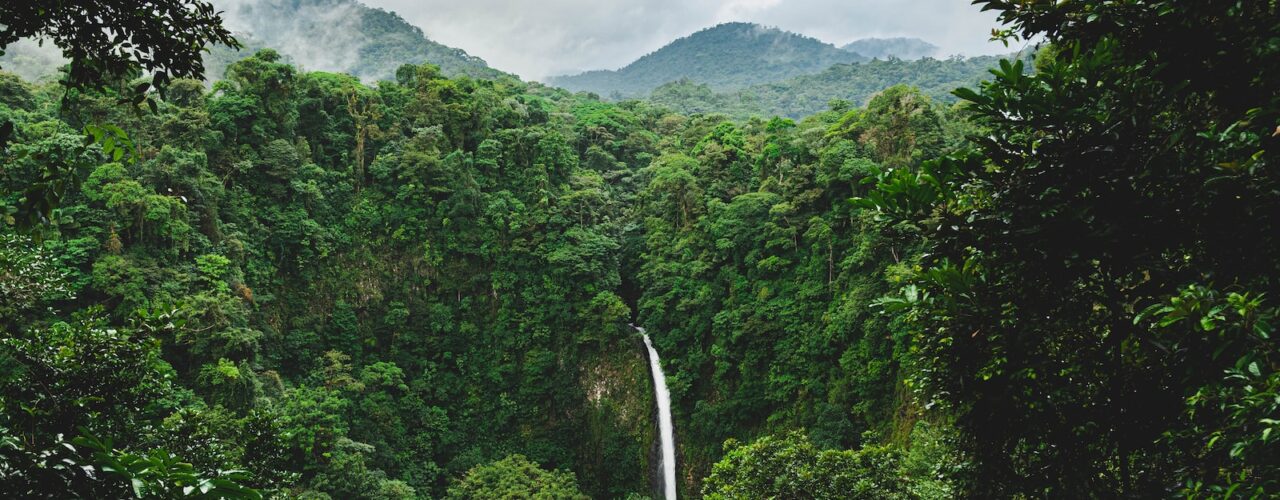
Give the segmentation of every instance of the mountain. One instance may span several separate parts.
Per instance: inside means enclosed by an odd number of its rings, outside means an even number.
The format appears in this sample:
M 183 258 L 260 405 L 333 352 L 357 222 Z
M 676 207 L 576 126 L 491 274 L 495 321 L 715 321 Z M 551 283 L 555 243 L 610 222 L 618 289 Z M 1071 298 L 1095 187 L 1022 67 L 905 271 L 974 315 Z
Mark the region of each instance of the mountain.
M 937 57 L 940 51 L 939 47 L 917 38 L 899 38 L 866 38 L 857 40 L 842 47 L 843 50 L 853 52 L 871 58 L 884 59 L 895 58 L 907 60 L 920 59 L 926 57 Z
M 459 49 L 446 46 L 430 40 L 419 28 L 407 22 L 396 13 L 366 6 L 354 0 L 219 0 L 214 3 L 226 12 L 227 25 L 247 38 L 246 48 L 233 55 L 232 60 L 246 57 L 259 47 L 273 47 L 305 69 L 349 73 L 368 81 L 392 79 L 397 68 L 402 64 L 427 62 L 439 66 L 445 75 L 466 75 L 479 78 L 496 78 L 505 74 L 488 66 L 486 62 Z M 210 78 L 221 77 L 221 72 L 209 71 Z
M 246 58 L 262 48 L 275 48 L 287 61 L 304 69 L 352 74 L 366 81 L 393 80 L 397 68 L 404 64 L 430 63 L 439 66 L 446 76 L 466 75 L 471 77 L 492 79 L 510 75 L 487 66 L 486 62 L 461 50 L 432 41 L 417 27 L 407 22 L 396 13 L 369 7 L 355 0 L 214 0 L 215 7 L 223 11 L 226 25 L 234 31 L 243 48 L 237 50 L 222 46 L 211 46 L 204 59 L 207 80 L 219 80 L 231 62 Z M 0 58 L 0 66 L 33 81 L 55 74 L 58 68 L 66 63 L 59 50 L 50 43 L 39 45 L 32 41 L 23 40 L 10 46 Z
M 570 76 L 551 77 L 547 83 L 576 91 L 589 91 L 602 95 L 643 96 L 662 84 L 683 79 L 706 84 L 719 91 L 740 89 L 751 85 L 782 80 L 795 76 L 820 72 L 834 64 L 858 62 L 867 58 L 810 37 L 749 23 L 725 23 L 681 38 L 649 54 L 618 70 L 598 70 Z
M 989 76 L 988 69 L 998 64 L 999 56 L 983 56 L 965 59 L 957 58 L 942 60 L 927 58 L 911 61 L 898 59 L 876 60 L 860 63 L 834 65 L 819 73 L 799 76 L 782 81 L 760 84 L 734 91 L 716 93 L 711 87 L 685 79 L 665 84 L 654 90 L 647 100 L 682 113 L 721 113 L 737 118 L 783 116 L 796 119 L 826 110 L 832 100 L 844 100 L 861 106 L 877 93 L 893 85 L 904 84 L 919 88 L 921 92 L 937 101 L 947 103 L 955 101 L 952 91 L 960 87 L 972 87 Z

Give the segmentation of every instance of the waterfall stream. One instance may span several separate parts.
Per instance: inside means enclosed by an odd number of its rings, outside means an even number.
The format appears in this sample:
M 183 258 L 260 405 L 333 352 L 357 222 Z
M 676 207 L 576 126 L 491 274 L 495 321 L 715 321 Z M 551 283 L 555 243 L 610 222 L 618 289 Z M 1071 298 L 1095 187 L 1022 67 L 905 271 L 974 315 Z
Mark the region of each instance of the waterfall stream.
M 661 367 L 659 356 L 649 337 L 641 327 L 634 327 L 642 336 L 647 350 L 654 386 L 655 397 L 659 414 L 659 429 L 661 436 L 661 458 L 662 482 L 666 500 L 676 500 L 676 463 L 673 427 L 670 404 L 670 399 L 665 377 Z

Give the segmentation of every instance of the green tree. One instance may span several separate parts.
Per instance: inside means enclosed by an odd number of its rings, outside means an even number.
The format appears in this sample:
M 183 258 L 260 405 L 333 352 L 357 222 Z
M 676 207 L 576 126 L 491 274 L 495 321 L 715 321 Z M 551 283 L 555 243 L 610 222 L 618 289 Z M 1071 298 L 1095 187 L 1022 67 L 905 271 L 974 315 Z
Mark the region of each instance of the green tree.
M 10 234 L 2 234 L 0 238 L 0 328 L 8 328 L 12 326 L 20 313 L 37 306 L 46 301 L 63 297 L 69 293 L 68 272 L 60 268 L 57 262 L 39 248 L 28 238 Z
M 1277 6 L 1274 2 L 1194 4 L 1154 0 L 1123 4 L 989 1 L 975 2 L 998 13 L 1008 36 L 1043 37 L 1054 46 L 1028 75 L 1019 61 L 1006 61 L 978 91 L 957 91 L 983 130 L 974 153 L 930 164 L 916 172 L 886 172 L 865 203 L 918 230 L 932 245 L 901 295 L 883 303 L 914 318 L 925 367 L 918 378 L 942 405 L 955 412 L 978 466 L 969 496 L 1086 496 L 1105 491 L 1121 495 L 1275 495 L 1276 455 L 1254 451 L 1269 439 L 1273 408 L 1257 395 L 1272 387 L 1275 358 L 1266 299 L 1277 294 L 1275 235 L 1277 179 L 1266 166 L 1276 163 L 1280 102 L 1275 98 Z
M 152 83 L 161 88 L 174 78 L 201 78 L 203 71 L 201 54 L 207 44 L 214 43 L 240 47 L 228 29 L 222 26 L 221 16 L 210 3 L 198 0 L 149 0 L 143 4 L 108 0 L 96 0 L 91 2 L 71 3 L 56 1 L 31 1 L 0 6 L 0 14 L 6 21 L 0 32 L 0 49 L 24 38 L 49 38 L 71 62 L 67 83 L 73 87 L 94 87 L 128 74 L 136 67 L 152 74 Z
M 726 453 L 723 459 L 714 465 L 703 487 L 703 496 L 712 499 L 781 498 L 810 499 L 865 498 L 887 499 L 908 498 L 908 479 L 901 474 L 899 465 L 901 458 L 894 450 L 883 447 L 873 447 L 855 451 L 819 450 L 799 431 L 781 436 L 766 436 L 744 446 L 732 439 L 725 443 Z
M 136 105 L 147 99 L 147 90 L 153 88 L 163 94 L 174 78 L 201 78 L 203 74 L 202 52 L 208 44 L 222 44 L 238 48 L 239 44 L 222 23 L 221 17 L 208 2 L 197 0 L 149 0 L 143 3 L 112 0 L 96 0 L 88 2 L 33 1 L 0 5 L 0 15 L 5 21 L 0 30 L 0 51 L 22 38 L 50 39 L 72 63 L 63 83 L 70 89 L 95 90 L 136 77 L 140 70 L 150 74 L 150 82 L 125 87 L 120 100 Z M 71 187 L 78 183 L 84 172 L 72 165 L 49 164 L 38 179 L 30 179 L 23 202 L 13 207 L 3 206 L 25 228 L 47 219 Z M 128 138 L 118 126 L 89 126 L 86 131 L 105 153 L 119 155 L 128 148 Z M 4 120 L 0 124 L 0 156 L 16 131 L 14 121 Z M 11 162 L 9 158 L 1 157 L 4 166 Z M 148 101 L 154 111 L 155 101 Z
M 0 490 L 21 496 L 54 498 L 68 494 L 91 496 L 123 496 L 127 490 L 139 499 L 151 495 L 170 496 L 207 495 L 200 498 L 261 498 L 258 492 L 240 484 L 250 478 L 241 471 L 202 472 L 163 449 L 152 449 L 140 454 L 114 447 L 110 439 L 97 439 L 97 435 L 130 436 L 123 446 L 145 446 L 151 426 L 165 410 L 163 401 L 175 393 L 147 319 L 128 331 L 107 327 L 99 311 L 90 311 L 78 315 L 70 322 L 59 322 L 48 328 L 28 331 L 24 336 L 3 339 L 0 363 L 4 373 L 0 381 Z
M 519 498 L 538 499 L 584 499 L 589 498 L 578 490 L 576 478 L 572 472 L 544 470 L 520 454 L 514 454 L 493 463 L 472 468 L 455 485 L 450 487 L 447 498 L 454 499 L 515 499 Z

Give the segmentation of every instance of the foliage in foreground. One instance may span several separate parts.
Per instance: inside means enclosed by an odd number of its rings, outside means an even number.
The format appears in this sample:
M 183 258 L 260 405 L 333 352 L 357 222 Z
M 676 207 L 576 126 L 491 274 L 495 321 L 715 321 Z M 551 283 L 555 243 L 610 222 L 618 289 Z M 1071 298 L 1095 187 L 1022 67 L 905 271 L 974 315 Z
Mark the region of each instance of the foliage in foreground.
M 999 12 L 1013 35 L 1046 37 L 1053 45 L 1029 75 L 1018 62 L 1005 62 L 979 90 L 957 92 L 988 132 L 976 140 L 975 151 L 928 164 L 918 171 L 886 171 L 860 206 L 876 207 L 887 221 L 912 227 L 929 246 L 898 297 L 884 301 L 889 310 L 912 320 L 923 363 L 916 382 L 942 406 L 954 410 L 978 467 L 967 492 L 976 496 L 1087 496 L 1104 490 L 1135 496 L 1275 496 L 1280 488 L 1280 463 L 1275 430 L 1280 418 L 1275 389 L 1280 366 L 1274 334 L 1280 258 L 1275 240 L 1280 192 L 1274 166 L 1280 161 L 1280 102 L 1276 93 L 1280 7 L 1275 2 L 1189 3 L 1154 0 L 1121 4 L 984 1 L 976 2 Z

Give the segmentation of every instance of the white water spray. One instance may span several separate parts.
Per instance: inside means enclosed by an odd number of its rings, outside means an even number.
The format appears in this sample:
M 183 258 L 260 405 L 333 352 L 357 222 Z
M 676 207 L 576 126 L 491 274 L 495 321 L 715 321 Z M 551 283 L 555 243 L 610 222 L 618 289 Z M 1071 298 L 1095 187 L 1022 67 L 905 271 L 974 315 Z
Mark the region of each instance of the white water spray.
M 661 459 L 660 463 L 663 474 L 663 484 L 666 500 L 676 500 L 676 462 L 672 419 L 670 405 L 670 399 L 665 377 L 660 364 L 659 356 L 644 328 L 634 327 L 642 335 L 648 354 L 654 386 L 655 396 L 659 414 L 659 428 L 661 436 Z

